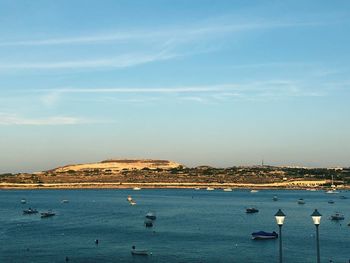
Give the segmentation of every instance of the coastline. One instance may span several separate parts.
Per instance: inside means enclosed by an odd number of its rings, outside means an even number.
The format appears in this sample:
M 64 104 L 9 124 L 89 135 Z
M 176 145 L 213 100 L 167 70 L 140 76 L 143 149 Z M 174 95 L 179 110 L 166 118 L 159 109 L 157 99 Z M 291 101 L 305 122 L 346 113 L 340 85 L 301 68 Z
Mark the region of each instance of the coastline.
M 59 183 L 43 183 L 39 184 L 35 183 L 0 183 L 0 190 L 9 189 L 17 189 L 21 190 L 30 189 L 128 189 L 136 187 L 147 189 L 152 189 L 156 188 L 163 189 L 190 189 L 199 188 L 204 189 L 208 187 L 219 189 L 229 188 L 238 189 L 293 189 L 297 190 L 308 189 L 327 189 L 321 185 L 327 182 L 325 181 L 318 181 L 316 185 L 314 180 L 311 186 L 309 181 L 293 181 L 293 183 L 288 182 L 268 183 L 255 184 L 253 183 L 208 183 L 198 182 L 184 183 L 178 182 L 174 183 L 164 182 L 138 183 L 114 182 L 81 182 Z M 350 189 L 349 187 L 340 188 L 346 190 Z

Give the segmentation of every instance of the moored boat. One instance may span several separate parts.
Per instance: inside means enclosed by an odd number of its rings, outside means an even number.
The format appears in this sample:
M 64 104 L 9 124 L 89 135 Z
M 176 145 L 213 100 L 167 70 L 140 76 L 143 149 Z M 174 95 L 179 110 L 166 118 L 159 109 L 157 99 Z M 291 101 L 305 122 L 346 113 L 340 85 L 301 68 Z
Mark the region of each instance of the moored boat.
M 254 193 L 256 193 L 260 191 L 253 189 L 249 192 Z
M 324 193 L 329 194 L 337 194 L 340 192 L 335 190 L 336 189 L 332 189 L 327 191 Z
M 148 219 L 155 220 L 156 220 L 156 216 L 154 212 L 148 212 L 145 217 Z
M 207 187 L 206 189 L 207 191 L 211 191 L 215 190 L 215 189 L 211 187 Z
M 133 190 L 137 191 L 142 189 L 138 187 L 134 187 Z
M 275 231 L 271 232 L 260 231 L 252 233 L 252 239 L 255 240 L 261 240 L 270 239 L 274 239 L 278 238 L 278 234 Z
M 136 250 L 136 247 L 134 246 L 132 246 L 131 254 L 134 255 L 147 256 L 153 254 L 147 250 Z
M 337 212 L 333 215 L 331 215 L 330 219 L 334 221 L 344 220 L 345 219 L 344 215 L 343 215 L 338 212 Z
M 45 218 L 55 216 L 55 213 L 51 211 L 46 211 L 48 212 L 42 212 L 41 214 L 41 218 Z
M 232 188 L 224 188 L 223 191 L 228 192 L 232 192 Z
M 21 199 L 21 203 L 24 204 L 28 203 L 27 202 L 26 199 Z
M 29 208 L 24 210 L 23 209 L 23 214 L 35 214 L 39 212 L 35 209 Z
M 278 201 L 278 197 L 276 195 L 274 196 L 273 197 L 273 201 Z
M 256 213 L 260 211 L 256 208 L 252 207 L 251 208 L 247 208 L 246 211 L 246 213 Z
M 305 202 L 303 198 L 299 198 L 301 199 L 298 199 L 297 203 L 300 204 L 305 204 Z

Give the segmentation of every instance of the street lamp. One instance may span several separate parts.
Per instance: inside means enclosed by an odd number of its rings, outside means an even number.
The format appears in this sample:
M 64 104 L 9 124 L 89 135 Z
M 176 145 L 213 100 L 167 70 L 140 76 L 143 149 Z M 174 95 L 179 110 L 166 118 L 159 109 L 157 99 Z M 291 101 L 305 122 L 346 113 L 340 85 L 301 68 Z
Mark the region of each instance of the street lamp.
M 319 227 L 322 215 L 319 213 L 317 209 L 315 209 L 313 213 L 311 215 L 313 222 L 316 227 L 316 235 L 317 253 L 317 263 L 320 263 L 320 256 L 319 239 Z
M 286 216 L 282 211 L 280 208 L 276 214 L 275 213 L 275 218 L 277 223 L 279 227 L 279 262 L 282 263 L 282 226 L 284 222 L 285 216 Z

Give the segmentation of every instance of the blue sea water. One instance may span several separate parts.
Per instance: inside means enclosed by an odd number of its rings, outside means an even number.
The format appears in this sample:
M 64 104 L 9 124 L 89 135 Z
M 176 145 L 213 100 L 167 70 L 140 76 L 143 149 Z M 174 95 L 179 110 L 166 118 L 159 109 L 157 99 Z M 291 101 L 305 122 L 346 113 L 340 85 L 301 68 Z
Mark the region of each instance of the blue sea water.
M 231 192 L 184 189 L 144 189 L 138 191 L 126 190 L 0 190 L 0 262 L 24 262 L 65 262 L 66 255 L 70 262 L 170 262 L 278 262 L 279 240 L 253 241 L 250 233 L 261 230 L 279 232 L 273 216 L 280 207 L 286 215 L 283 231 L 283 262 L 297 263 L 316 262 L 316 250 L 315 227 L 310 216 L 316 207 L 323 216 L 320 227 L 321 262 L 348 262 L 350 258 L 350 227 L 346 225 L 350 220 L 350 192 L 345 192 L 335 195 L 328 195 L 321 191 L 316 192 L 289 190 L 262 190 L 256 193 L 251 193 L 246 190 L 236 190 Z M 36 208 L 40 211 L 51 209 L 57 213 L 54 217 L 41 219 L 39 214 L 23 215 L 22 210 L 29 207 Z M 144 216 L 149 211 L 156 211 L 157 218 L 153 228 L 144 228 Z M 132 256 L 130 252 L 132 244 L 141 249 L 147 249 L 152 252 L 152 256 Z M 330 215 L 337 211 L 342 212 L 345 216 L 345 220 L 337 222 L 329 220 Z M 260 211 L 255 214 L 245 214 L 245 207 L 256 206 Z M 129 194 L 138 204 L 132 207 L 127 201 Z M 298 198 L 303 198 L 307 203 L 303 205 L 297 204 Z M 20 202 L 23 197 L 28 201 L 25 205 Z M 274 195 L 278 195 L 278 201 L 271 200 Z M 340 199 L 339 195 L 345 195 L 349 199 Z M 68 199 L 70 203 L 60 203 L 64 199 Z M 335 200 L 334 205 L 327 202 L 331 199 Z M 95 239 L 99 239 L 99 245 L 94 244 Z

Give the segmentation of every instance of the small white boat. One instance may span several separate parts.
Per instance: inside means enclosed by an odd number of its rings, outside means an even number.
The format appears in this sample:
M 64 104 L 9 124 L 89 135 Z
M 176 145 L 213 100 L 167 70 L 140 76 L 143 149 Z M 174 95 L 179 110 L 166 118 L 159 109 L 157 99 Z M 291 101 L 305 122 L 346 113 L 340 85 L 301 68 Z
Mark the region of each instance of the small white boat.
M 305 204 L 305 202 L 303 198 L 301 198 L 296 202 L 299 204 Z
M 232 188 L 224 188 L 223 191 L 228 192 L 232 192 L 233 191 Z
M 309 191 L 317 191 L 317 189 L 315 188 L 307 188 L 304 190 Z
M 136 203 L 130 195 L 127 197 L 127 202 L 128 200 L 129 204 L 133 206 L 134 205 L 136 205 Z
M 156 216 L 154 212 L 148 212 L 145 217 L 148 219 L 155 220 L 156 220 Z
M 331 190 L 329 190 L 324 193 L 329 194 L 337 194 L 340 192 L 338 191 L 337 191 L 333 189 Z
M 133 190 L 137 191 L 142 189 L 138 187 L 134 187 Z
M 249 192 L 254 193 L 256 193 L 260 191 L 253 189 Z
M 60 201 L 62 202 L 60 203 L 69 203 L 69 200 L 65 199 Z
M 41 218 L 45 218 L 55 216 L 55 213 L 49 210 L 50 211 L 44 212 L 41 213 Z
M 206 189 L 207 191 L 211 191 L 215 190 L 215 189 L 211 187 L 207 187 Z
M 27 200 L 26 202 L 26 199 L 21 199 L 21 203 L 24 204 L 26 204 Z
M 136 250 L 135 246 L 133 246 L 131 252 L 132 255 L 147 256 L 153 254 L 147 250 Z
M 201 190 L 199 189 L 201 188 L 198 187 L 194 188 L 194 190 Z
M 276 195 L 274 196 L 273 197 L 273 201 L 278 201 L 278 197 Z

